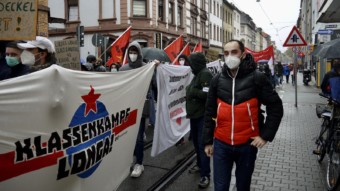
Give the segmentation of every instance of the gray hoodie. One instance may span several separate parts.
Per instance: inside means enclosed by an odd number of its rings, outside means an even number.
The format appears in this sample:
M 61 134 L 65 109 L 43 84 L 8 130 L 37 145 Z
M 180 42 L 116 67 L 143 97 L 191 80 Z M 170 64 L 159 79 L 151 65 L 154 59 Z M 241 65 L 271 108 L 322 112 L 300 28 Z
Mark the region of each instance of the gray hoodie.
M 125 55 L 128 57 L 128 64 L 123 65 L 119 70 L 120 71 L 130 70 L 133 69 L 138 68 L 145 65 L 146 63 L 143 62 L 143 56 L 141 50 L 141 48 L 138 42 L 136 41 L 134 41 L 129 44 L 127 54 L 128 54 L 130 48 L 132 47 L 136 47 L 138 51 L 138 56 L 136 61 L 134 62 L 131 61 L 129 57 L 129 55 Z

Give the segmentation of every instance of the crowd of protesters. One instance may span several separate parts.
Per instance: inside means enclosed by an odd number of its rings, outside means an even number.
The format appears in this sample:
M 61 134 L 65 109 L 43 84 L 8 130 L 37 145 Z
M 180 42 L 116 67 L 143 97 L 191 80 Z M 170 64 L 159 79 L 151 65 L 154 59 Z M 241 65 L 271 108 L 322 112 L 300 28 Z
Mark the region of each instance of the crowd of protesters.
M 241 41 L 233 40 L 224 45 L 224 64 L 221 72 L 214 76 L 206 67 L 207 61 L 203 53 L 193 53 L 189 56 L 180 55 L 178 60 L 180 66 L 190 66 L 194 77 L 186 89 L 186 104 L 187 116 L 190 120 L 190 134 L 197 156 L 196 163 L 188 171 L 193 174 L 199 173 L 201 177 L 197 187 L 204 188 L 209 186 L 211 177 L 210 158 L 214 158 L 213 173 L 215 190 L 229 190 L 232 166 L 236 162 L 236 168 L 240 169 L 236 175 L 238 190 L 249 190 L 257 152 L 261 148 L 269 141 L 273 140 L 280 123 L 283 113 L 282 101 L 272 87 L 270 79 L 267 73 L 264 74 L 256 70 L 257 66 L 251 54 L 246 54 L 244 45 Z M 35 40 L 29 41 L 12 41 L 7 43 L 4 53 L 0 53 L 0 81 L 28 74 L 48 67 L 56 63 L 54 44 L 46 37 L 37 36 Z M 135 161 L 130 176 L 135 178 L 140 177 L 145 169 L 143 165 L 146 119 L 153 124 L 155 120 L 155 111 L 154 104 L 156 100 L 157 86 L 154 74 L 147 95 L 140 124 L 134 151 Z M 81 70 L 92 72 L 116 72 L 136 69 L 147 64 L 143 60 L 143 55 L 139 43 L 135 41 L 129 44 L 127 51 L 127 64 L 112 63 L 108 66 L 99 58 L 91 54 L 86 57 L 86 61 L 81 63 Z M 284 66 L 279 63 L 274 67 L 274 86 L 282 83 L 284 74 L 288 83 L 289 75 Z M 267 121 L 262 116 L 261 104 L 266 105 L 267 115 Z M 156 67 L 161 63 L 155 59 Z M 247 119 L 249 113 L 251 124 Z M 268 72 L 268 68 L 264 68 L 265 72 Z M 248 106 L 243 106 L 246 102 Z

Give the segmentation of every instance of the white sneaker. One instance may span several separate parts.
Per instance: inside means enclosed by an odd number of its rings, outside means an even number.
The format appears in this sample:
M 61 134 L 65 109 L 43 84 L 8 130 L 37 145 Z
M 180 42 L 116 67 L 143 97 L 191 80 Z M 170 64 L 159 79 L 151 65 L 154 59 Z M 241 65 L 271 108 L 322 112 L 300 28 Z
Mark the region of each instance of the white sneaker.
M 138 177 L 141 175 L 144 170 L 144 166 L 143 165 L 135 164 L 132 172 L 130 176 L 133 177 L 137 178 Z

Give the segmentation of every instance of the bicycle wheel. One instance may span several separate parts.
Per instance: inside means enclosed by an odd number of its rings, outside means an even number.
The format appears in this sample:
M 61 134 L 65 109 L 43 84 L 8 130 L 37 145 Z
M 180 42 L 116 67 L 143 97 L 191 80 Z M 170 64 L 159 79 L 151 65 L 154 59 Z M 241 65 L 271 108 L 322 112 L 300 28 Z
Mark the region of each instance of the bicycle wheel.
M 335 139 L 337 140 L 333 140 L 332 145 L 331 143 L 331 148 L 329 152 L 329 158 L 327 168 L 327 175 L 326 179 L 327 185 L 327 189 L 330 191 L 334 191 L 338 187 L 340 180 L 340 152 L 339 154 L 340 140 Z
M 316 149 L 317 159 L 320 164 L 323 160 L 326 153 L 326 143 L 328 132 L 328 127 L 330 123 L 329 118 L 325 117 L 323 120 L 321 127 L 320 133 L 317 142 L 316 140 L 317 147 Z

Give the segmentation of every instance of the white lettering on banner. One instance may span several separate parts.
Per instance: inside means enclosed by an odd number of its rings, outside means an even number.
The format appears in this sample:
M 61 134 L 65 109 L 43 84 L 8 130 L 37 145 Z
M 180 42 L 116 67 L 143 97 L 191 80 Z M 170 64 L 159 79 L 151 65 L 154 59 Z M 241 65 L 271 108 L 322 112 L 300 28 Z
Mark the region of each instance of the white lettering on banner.
M 122 181 L 128 176 L 133 158 L 133 152 L 138 131 L 142 110 L 147 92 L 154 70 L 154 63 L 137 69 L 116 73 L 92 73 L 76 71 L 63 68 L 57 65 L 20 77 L 0 82 L 0 124 L 1 128 L 0 145 L 0 191 L 20 190 L 79 191 L 91 191 L 100 188 L 104 191 L 116 190 Z

